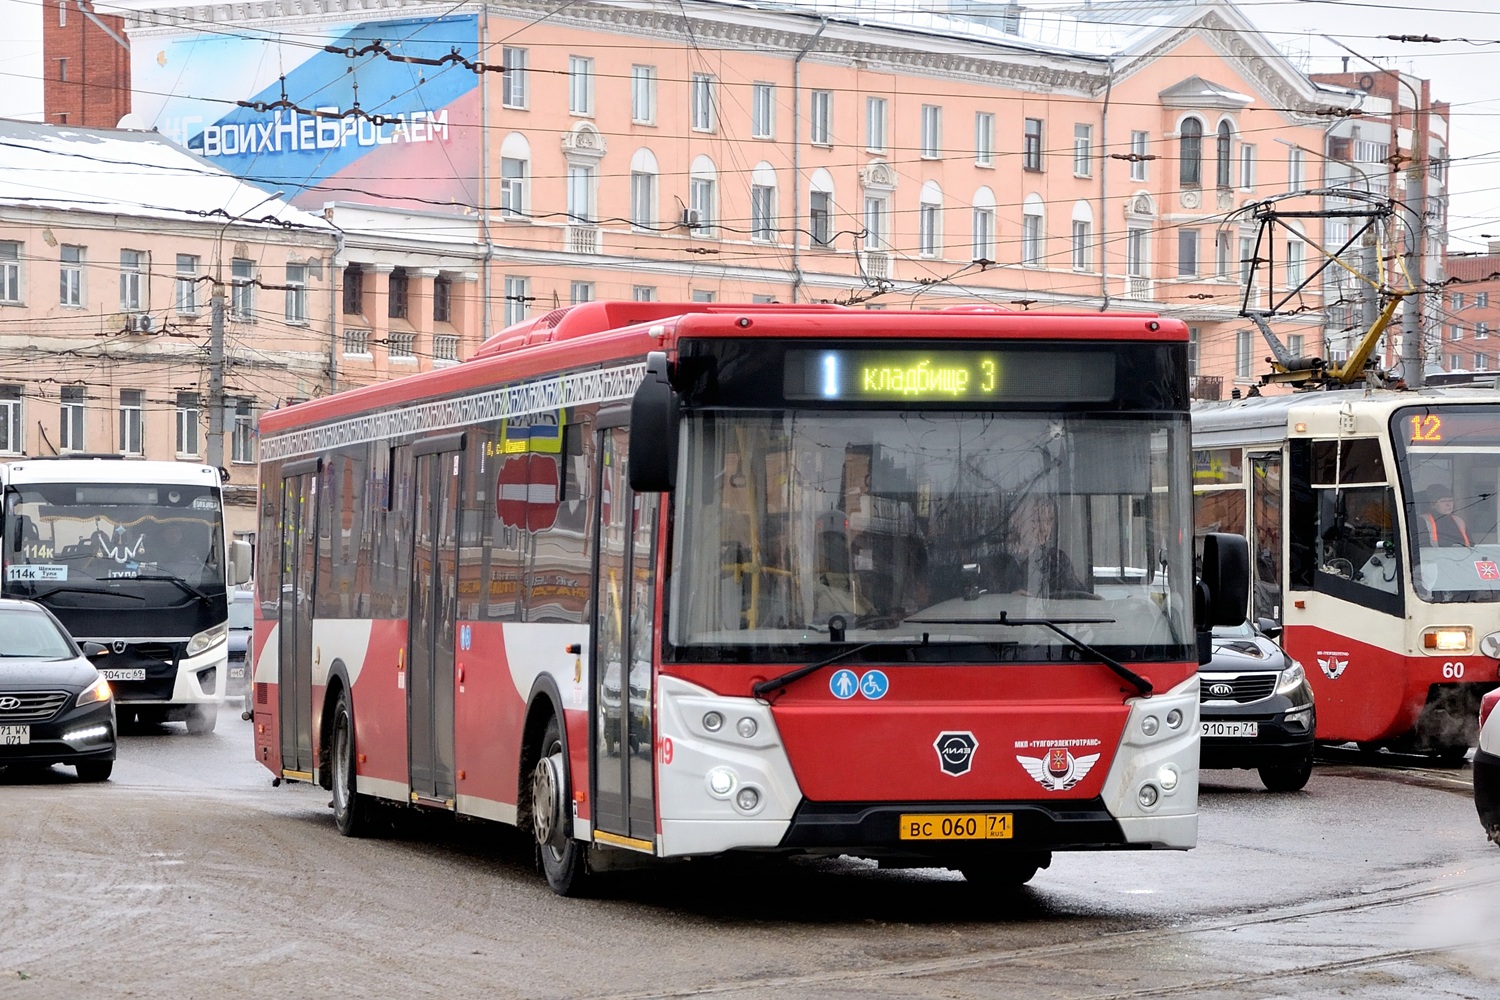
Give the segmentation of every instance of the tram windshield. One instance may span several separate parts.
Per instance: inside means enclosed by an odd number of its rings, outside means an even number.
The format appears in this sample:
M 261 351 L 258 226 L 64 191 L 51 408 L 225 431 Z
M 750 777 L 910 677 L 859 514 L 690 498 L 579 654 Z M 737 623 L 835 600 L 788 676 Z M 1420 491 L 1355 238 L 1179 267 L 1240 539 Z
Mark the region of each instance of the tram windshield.
M 1391 426 L 1409 529 L 1408 545 L 1415 593 L 1421 599 L 1437 603 L 1500 601 L 1500 462 L 1500 405 L 1461 405 L 1404 407 L 1393 415 Z
M 765 662 L 826 656 L 830 642 L 899 644 L 931 636 L 911 657 L 944 661 L 1074 658 L 1075 648 L 1045 627 L 998 625 L 1001 616 L 1055 619 L 1080 639 L 1125 660 L 1191 658 L 1191 538 L 1188 497 L 1168 487 L 1187 480 L 1188 430 L 1186 419 L 1047 413 L 784 411 L 706 411 L 690 416 L 676 501 L 668 659 L 715 662 Z

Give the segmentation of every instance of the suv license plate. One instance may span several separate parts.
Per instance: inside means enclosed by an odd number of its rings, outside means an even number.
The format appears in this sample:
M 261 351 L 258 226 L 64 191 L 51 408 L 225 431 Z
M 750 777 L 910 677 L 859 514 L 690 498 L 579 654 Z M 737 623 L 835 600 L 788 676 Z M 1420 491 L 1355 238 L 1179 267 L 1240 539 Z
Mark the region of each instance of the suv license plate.
M 1250 722 L 1202 721 L 1201 726 L 1201 736 L 1208 737 L 1252 738 L 1258 736 L 1258 722 Z
M 106 679 L 112 681 L 143 681 L 147 678 L 145 668 L 103 668 L 99 672 Z
M 1013 815 L 1006 813 L 991 813 L 987 814 L 901 814 L 900 819 L 900 840 L 966 840 L 1011 839 L 1013 834 Z
M 30 741 L 30 725 L 0 725 L 0 746 L 9 746 L 28 745 Z

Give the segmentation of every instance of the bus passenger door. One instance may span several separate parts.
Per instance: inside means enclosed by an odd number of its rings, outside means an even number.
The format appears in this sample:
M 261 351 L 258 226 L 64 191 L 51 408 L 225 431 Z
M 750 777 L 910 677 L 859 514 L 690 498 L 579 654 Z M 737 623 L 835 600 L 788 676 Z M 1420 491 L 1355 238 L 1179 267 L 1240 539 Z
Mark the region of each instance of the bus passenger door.
M 278 681 L 279 723 L 282 770 L 310 776 L 314 769 L 312 727 L 312 639 L 317 560 L 319 459 L 287 464 L 283 470 L 281 508 L 281 590 Z
M 626 465 L 628 430 L 620 426 L 601 431 L 600 454 L 601 481 L 596 492 L 600 499 L 593 655 L 597 720 L 593 727 L 594 829 L 628 838 L 645 847 L 655 844 L 653 709 L 654 685 L 653 677 L 656 522 L 660 499 L 658 494 L 635 495 L 629 490 Z
M 457 598 L 457 551 L 462 435 L 452 435 L 415 444 L 412 576 L 408 661 L 408 703 L 410 784 L 413 796 L 451 803 L 456 794 L 454 758 L 455 659 L 454 640 Z

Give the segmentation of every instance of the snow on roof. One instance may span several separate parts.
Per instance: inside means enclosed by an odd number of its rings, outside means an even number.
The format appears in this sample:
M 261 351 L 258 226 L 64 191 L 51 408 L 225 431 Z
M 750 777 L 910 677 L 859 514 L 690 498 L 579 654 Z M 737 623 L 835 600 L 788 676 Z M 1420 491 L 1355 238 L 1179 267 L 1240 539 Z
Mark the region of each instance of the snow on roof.
M 301 228 L 332 230 L 323 218 L 292 207 L 288 202 L 217 167 L 157 133 L 124 129 L 82 128 L 0 118 L 0 205 L 171 220 L 239 220 L 243 226 L 271 220 Z

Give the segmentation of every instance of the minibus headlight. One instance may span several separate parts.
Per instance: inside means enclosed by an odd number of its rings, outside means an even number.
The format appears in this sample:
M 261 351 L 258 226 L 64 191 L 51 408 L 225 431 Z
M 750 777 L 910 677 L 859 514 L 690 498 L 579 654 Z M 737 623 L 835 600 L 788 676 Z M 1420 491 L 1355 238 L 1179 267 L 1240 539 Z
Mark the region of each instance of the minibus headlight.
M 191 656 L 199 654 L 226 640 L 227 632 L 227 623 L 221 623 L 200 632 L 193 636 L 189 641 L 186 648 L 186 655 Z

